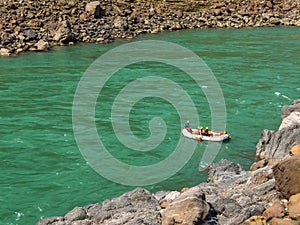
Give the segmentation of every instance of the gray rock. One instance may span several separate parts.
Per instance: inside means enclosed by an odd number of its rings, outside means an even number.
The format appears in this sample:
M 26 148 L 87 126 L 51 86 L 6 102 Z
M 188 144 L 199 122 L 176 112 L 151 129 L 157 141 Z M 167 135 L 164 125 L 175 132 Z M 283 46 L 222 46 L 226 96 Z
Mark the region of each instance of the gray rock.
M 136 188 L 134 191 L 128 192 L 117 198 L 110 200 L 106 200 L 101 204 L 97 204 L 90 206 L 87 212 L 90 219 L 96 223 L 99 223 L 107 225 L 118 224 L 136 225 L 143 224 L 160 224 L 160 213 L 161 208 L 158 202 L 152 194 L 146 190 L 141 188 Z
M 288 157 L 290 149 L 295 145 L 300 143 L 300 100 L 295 100 L 291 106 L 284 106 L 282 109 L 282 116 L 283 120 L 278 130 L 276 131 L 266 130 L 268 129 L 262 131 L 261 138 L 256 146 L 256 155 L 258 159 L 282 159 Z
M 290 126 L 277 131 L 264 130 L 262 133 L 261 138 L 256 146 L 256 155 L 258 159 L 282 159 L 288 156 L 289 154 L 290 149 L 295 145 L 300 143 L 300 125 L 295 124 L 297 125 Z
M 50 217 L 42 220 L 37 223 L 36 225 L 51 225 L 57 222 L 61 222 L 65 219 L 63 217 L 57 216 L 52 216 L 54 217 Z
M 35 40 L 37 37 L 37 33 L 31 29 L 27 29 L 29 30 L 25 30 L 23 33 L 26 38 L 26 40 L 30 41 L 31 40 Z
M 268 205 L 268 202 L 272 200 L 276 196 L 275 183 L 271 167 L 267 166 L 251 172 L 242 170 L 240 166 L 226 160 L 221 160 L 220 162 L 214 164 L 208 168 L 210 183 L 203 183 L 199 184 L 206 197 L 206 201 L 211 205 L 211 209 L 215 212 L 216 216 L 210 216 L 210 219 L 215 218 L 218 222 L 218 224 L 231 225 L 240 224 L 251 216 L 261 214 Z
M 221 159 L 220 162 L 211 164 L 208 168 L 208 181 L 214 183 L 223 182 L 232 178 L 236 178 L 234 177 L 239 174 L 243 171 L 242 167 L 238 164 L 232 162 L 225 159 Z
M 224 198 L 224 199 L 221 198 L 217 200 L 214 205 L 215 205 L 215 209 L 217 214 L 221 214 L 224 216 L 229 218 L 234 216 L 242 210 L 242 208 L 238 203 L 236 200 L 228 198 Z
M 74 209 L 67 213 L 64 217 L 65 220 L 69 222 L 72 222 L 78 220 L 83 220 L 85 219 L 87 215 L 85 210 L 81 207 L 75 207 Z
M 282 120 L 282 122 L 279 128 L 279 130 L 283 130 L 282 129 L 290 127 L 294 125 L 300 125 L 300 108 L 299 111 L 294 111 Z
M 84 220 L 80 220 L 72 222 L 71 225 L 93 225 L 93 222 L 90 220 L 86 219 Z

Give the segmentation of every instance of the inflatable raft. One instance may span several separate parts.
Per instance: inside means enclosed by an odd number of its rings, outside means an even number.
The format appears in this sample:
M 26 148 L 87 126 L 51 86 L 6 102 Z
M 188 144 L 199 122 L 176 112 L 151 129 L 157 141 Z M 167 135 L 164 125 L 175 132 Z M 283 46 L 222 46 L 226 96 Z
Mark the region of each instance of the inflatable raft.
M 183 136 L 187 138 L 194 139 L 200 142 L 201 141 L 208 141 L 221 142 L 230 140 L 231 138 L 230 134 L 224 131 L 218 133 L 216 132 L 210 132 L 210 133 L 209 137 L 208 135 L 199 134 L 198 130 L 196 129 L 190 129 L 183 128 L 182 131 Z

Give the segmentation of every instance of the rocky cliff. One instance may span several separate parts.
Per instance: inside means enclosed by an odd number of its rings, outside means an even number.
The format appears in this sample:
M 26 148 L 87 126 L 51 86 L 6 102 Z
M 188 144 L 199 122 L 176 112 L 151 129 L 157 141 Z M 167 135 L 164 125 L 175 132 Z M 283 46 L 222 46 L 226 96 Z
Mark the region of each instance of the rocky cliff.
M 243 27 L 276 26 L 284 25 L 289 26 L 300 26 L 300 0 L 180 0 L 112 0 L 94 1 L 66 0 L 35 1 L 29 0 L 0 0 L 0 55 L 5 56 L 14 55 L 26 51 L 42 51 L 47 50 L 56 45 L 71 45 L 80 42 L 105 43 L 122 38 L 132 38 L 142 33 L 155 33 L 167 30 L 170 31 L 184 29 L 207 28 L 221 28 L 230 27 L 239 28 Z
M 160 191 L 153 194 L 143 188 L 138 188 L 117 198 L 94 204 L 75 208 L 63 216 L 47 218 L 37 223 L 37 225 L 112 225 L 120 224 L 133 225 L 157 224 L 168 225 L 191 225 L 195 224 L 226 225 L 236 225 L 240 224 L 247 225 L 300 225 L 300 130 L 298 113 L 300 109 L 300 100 L 296 100 L 291 106 L 283 106 L 282 123 L 278 131 L 263 132 L 262 136 L 257 145 L 257 157 L 262 159 L 253 164 L 250 171 L 243 170 L 240 165 L 224 159 L 217 163 L 210 165 L 208 169 L 208 181 L 191 188 L 185 188 L 180 191 Z

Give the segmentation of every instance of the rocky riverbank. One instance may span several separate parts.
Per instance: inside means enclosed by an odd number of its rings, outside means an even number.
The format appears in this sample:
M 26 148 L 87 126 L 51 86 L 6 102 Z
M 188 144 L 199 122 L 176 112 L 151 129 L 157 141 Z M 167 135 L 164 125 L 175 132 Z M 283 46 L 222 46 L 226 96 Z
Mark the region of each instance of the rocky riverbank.
M 300 225 L 300 100 L 295 100 L 292 105 L 283 107 L 282 112 L 282 122 L 280 128 L 276 131 L 264 130 L 256 148 L 257 162 L 252 165 L 250 171 L 245 171 L 240 165 L 224 159 L 217 163 L 210 165 L 208 169 L 208 182 L 189 188 L 185 188 L 180 191 L 160 191 L 153 194 L 143 188 L 137 188 L 117 198 L 94 204 L 75 208 L 63 216 L 53 217 L 42 220 L 36 225 L 114 225 L 118 224 L 137 225 L 147 224 L 152 225 L 190 225 L 194 224 L 227 225 L 236 225 L 240 224 L 247 225 Z
M 117 39 L 126 38 L 130 39 L 142 33 L 157 33 L 163 31 L 171 31 L 184 29 L 207 28 L 231 28 L 273 26 L 300 26 L 300 0 L 181 0 L 165 0 L 161 1 L 151 0 L 114 0 L 92 1 L 66 0 L 35 1 L 29 0 L 0 0 L 0 55 L 5 56 L 15 55 L 27 51 L 45 51 L 57 45 L 72 45 L 76 43 L 107 43 Z

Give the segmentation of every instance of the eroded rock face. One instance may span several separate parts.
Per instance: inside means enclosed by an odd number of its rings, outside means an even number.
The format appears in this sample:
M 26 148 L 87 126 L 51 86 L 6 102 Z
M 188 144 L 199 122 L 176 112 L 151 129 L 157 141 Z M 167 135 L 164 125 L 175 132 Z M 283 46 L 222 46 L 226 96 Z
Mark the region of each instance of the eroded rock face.
M 300 157 L 292 157 L 279 163 L 273 167 L 274 174 L 275 180 L 275 186 L 278 191 L 286 198 L 288 199 L 291 195 L 294 195 L 300 192 Z
M 287 106 L 283 107 L 282 112 L 283 112 L 282 116 L 283 120 L 278 130 L 277 131 L 265 130 L 262 131 L 261 138 L 256 146 L 256 155 L 258 159 L 267 159 L 265 160 L 274 159 L 281 159 L 285 158 L 289 156 L 290 150 L 293 146 L 300 144 L 300 111 L 299 113 L 300 107 L 299 100 L 295 100 L 291 106 Z
M 277 131 L 263 130 L 262 133 L 261 138 L 256 146 L 256 156 L 260 159 L 282 159 L 288 156 L 289 154 L 290 149 L 295 145 L 300 143 L 300 125 L 296 124 L 295 124 Z
M 275 184 L 271 167 L 267 166 L 264 167 L 251 172 L 243 170 L 240 165 L 234 163 L 227 160 L 221 160 L 220 162 L 214 164 L 209 167 L 209 183 L 201 183 L 199 185 L 205 194 L 206 200 L 211 206 L 211 215 L 209 215 L 217 220 L 217 224 L 221 224 L 225 225 L 229 224 L 234 225 L 242 224 L 247 219 L 253 216 L 261 215 L 264 210 L 268 206 L 267 202 L 272 201 L 276 195 Z

